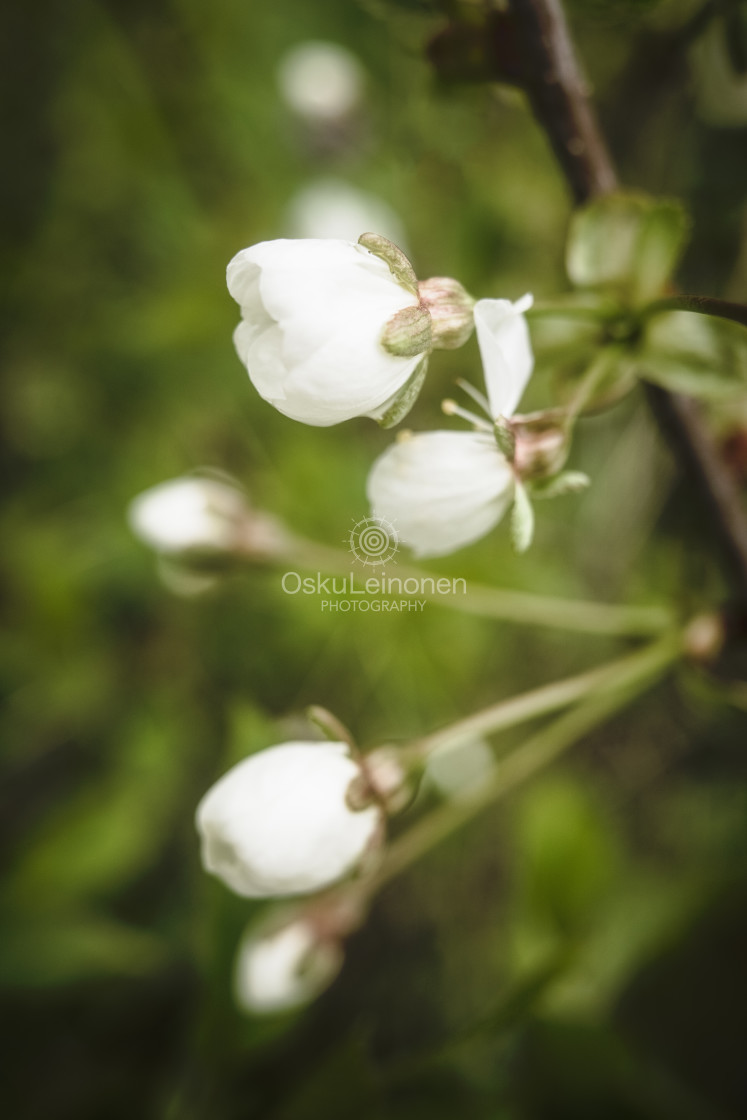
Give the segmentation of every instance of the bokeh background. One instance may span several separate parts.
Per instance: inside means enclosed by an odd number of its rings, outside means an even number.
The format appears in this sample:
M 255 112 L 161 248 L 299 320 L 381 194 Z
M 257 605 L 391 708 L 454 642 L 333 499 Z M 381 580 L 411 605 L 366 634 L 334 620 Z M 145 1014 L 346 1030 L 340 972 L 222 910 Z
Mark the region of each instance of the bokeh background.
M 352 525 L 366 514 L 365 474 L 391 437 L 365 419 L 322 431 L 285 420 L 256 396 L 230 344 L 237 312 L 224 287 L 226 261 L 255 240 L 312 232 L 304 222 L 339 216 L 341 192 L 362 191 L 403 236 L 419 275 L 454 274 L 476 295 L 549 298 L 566 289 L 562 254 L 571 204 L 545 141 L 515 92 L 436 78 L 423 49 L 444 20 L 438 4 L 292 0 L 38 2 L 5 8 L 2 18 L 3 151 L 2 614 L 2 989 L 3 1111 L 30 1120 L 176 1120 L 484 1118 L 488 1120 L 730 1120 L 747 1114 L 747 803 L 744 708 L 723 705 L 720 687 L 693 671 L 660 688 L 585 741 L 559 766 L 435 851 L 383 892 L 333 988 L 302 1014 L 254 1020 L 236 1010 L 231 991 L 232 956 L 244 923 L 262 908 L 235 898 L 201 872 L 192 813 L 203 791 L 234 760 L 304 729 L 303 708 L 322 703 L 349 724 L 365 747 L 425 732 L 485 704 L 624 652 L 625 642 L 488 621 L 429 605 L 422 615 L 324 615 L 317 599 L 283 595 L 278 568 L 231 574 L 205 595 L 174 594 L 126 523 L 127 503 L 146 487 L 205 465 L 228 471 L 295 530 L 340 549 Z M 735 29 L 742 4 L 728 4 L 730 57 L 723 17 L 697 21 L 698 4 L 648 0 L 572 0 L 569 11 L 625 183 L 683 199 L 695 222 L 679 279 L 684 290 L 744 300 L 747 276 L 744 199 L 747 98 Z M 615 409 L 582 423 L 571 463 L 594 477 L 589 494 L 542 505 L 535 547 L 517 559 L 504 529 L 432 568 L 443 573 L 544 594 L 693 607 L 722 595 L 707 525 L 636 393 Z M 360 81 L 349 112 L 321 122 L 288 102 L 287 53 L 308 40 L 329 40 L 356 56 Z M 478 381 L 477 346 L 434 358 L 427 391 L 407 423 L 440 427 L 439 402 L 459 375 Z M 736 470 L 745 469 L 739 414 L 713 414 Z M 554 372 L 541 361 L 529 404 L 548 400 Z

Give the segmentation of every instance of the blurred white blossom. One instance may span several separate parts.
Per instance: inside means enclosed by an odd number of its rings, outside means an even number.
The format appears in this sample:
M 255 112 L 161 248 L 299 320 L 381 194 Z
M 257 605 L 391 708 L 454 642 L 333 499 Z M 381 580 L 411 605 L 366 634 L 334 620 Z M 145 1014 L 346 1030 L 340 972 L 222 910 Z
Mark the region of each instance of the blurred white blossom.
M 184 477 L 159 484 L 138 495 L 130 504 L 128 515 L 131 527 L 137 536 L 157 551 L 165 554 L 196 550 L 218 552 L 231 550 L 236 544 L 241 528 L 249 513 L 244 495 L 237 488 L 214 479 L 195 477 Z
M 329 937 L 322 937 L 314 922 L 307 918 L 297 917 L 291 921 L 276 928 L 248 928 L 243 937 L 237 955 L 234 976 L 235 998 L 240 1008 L 253 1014 L 264 1014 L 291 1010 L 302 1006 L 316 997 L 332 982 L 343 964 L 343 951 L 339 941 Z
M 341 239 L 355 241 L 366 231 L 376 230 L 407 252 L 406 238 L 403 224 L 398 214 L 384 200 L 341 179 L 325 178 L 310 183 L 293 197 L 288 210 L 287 224 L 293 238 Z
M 228 771 L 204 796 L 197 809 L 196 822 L 202 841 L 202 858 L 205 869 L 217 876 L 236 893 L 245 897 L 269 897 L 314 892 L 352 871 L 381 837 L 383 812 L 373 803 L 355 811 L 347 799 L 351 784 L 363 774 L 345 742 L 290 742 L 271 747 L 247 758 Z
M 280 92 L 288 106 L 301 116 L 314 121 L 329 122 L 348 115 L 355 111 L 361 102 L 365 79 L 363 67 L 356 56 L 346 48 L 331 42 L 310 40 L 297 45 L 285 54 L 281 60 L 277 75 Z
M 456 796 L 475 790 L 484 784 L 492 775 L 496 768 L 495 758 L 489 745 L 484 739 L 477 739 L 458 745 L 445 745 L 430 752 L 426 765 L 425 776 L 444 796 Z
M 358 416 L 381 417 L 420 364 L 423 353 L 400 357 L 384 347 L 381 339 L 389 321 L 406 309 L 419 309 L 419 297 L 396 279 L 385 260 L 362 246 L 346 240 L 307 239 L 267 241 L 240 251 L 227 266 L 228 289 L 241 308 L 242 320 L 234 334 L 236 349 L 260 395 L 286 416 L 310 424 L 324 427 Z

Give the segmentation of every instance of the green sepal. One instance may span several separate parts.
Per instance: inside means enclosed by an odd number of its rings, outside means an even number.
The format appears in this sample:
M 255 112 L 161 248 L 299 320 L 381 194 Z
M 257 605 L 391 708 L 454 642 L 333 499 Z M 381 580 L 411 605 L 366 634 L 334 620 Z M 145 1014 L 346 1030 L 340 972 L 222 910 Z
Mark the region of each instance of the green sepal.
M 654 298 L 664 290 L 673 273 L 687 238 L 690 222 L 682 206 L 675 200 L 651 198 L 646 195 L 619 193 L 598 198 L 576 211 L 571 223 L 566 253 L 566 267 L 572 283 L 578 287 L 612 291 L 629 304 L 636 306 Z
M 499 449 L 509 462 L 513 462 L 515 457 L 516 447 L 516 438 L 514 430 L 509 421 L 503 417 L 498 417 L 494 424 L 494 435 Z
M 533 508 L 527 491 L 523 484 L 517 481 L 515 485 L 514 500 L 511 513 L 511 537 L 514 550 L 520 554 L 526 552 L 532 542 L 535 522 Z
M 431 318 L 428 310 L 421 306 L 409 306 L 400 310 L 389 319 L 382 334 L 381 343 L 388 353 L 398 357 L 413 357 L 431 350 L 433 342 Z
M 391 401 L 387 409 L 381 416 L 376 418 L 380 426 L 385 429 L 391 428 L 400 422 L 412 408 L 418 397 L 425 379 L 428 365 L 428 356 L 426 355 L 417 366 L 402 388 Z
M 418 295 L 418 284 L 416 274 L 410 261 L 401 249 L 388 239 L 379 234 L 365 233 L 358 238 L 358 243 L 387 264 L 391 272 L 399 283 L 414 295 Z
M 531 484 L 532 499 L 550 499 L 568 494 L 581 492 L 589 486 L 591 481 L 588 475 L 579 471 L 563 471 L 553 477 L 535 482 Z
M 335 742 L 344 742 L 354 748 L 354 741 L 351 733 L 341 721 L 324 707 L 317 705 L 313 705 L 307 708 L 306 713 L 308 720 L 321 731 L 327 740 Z

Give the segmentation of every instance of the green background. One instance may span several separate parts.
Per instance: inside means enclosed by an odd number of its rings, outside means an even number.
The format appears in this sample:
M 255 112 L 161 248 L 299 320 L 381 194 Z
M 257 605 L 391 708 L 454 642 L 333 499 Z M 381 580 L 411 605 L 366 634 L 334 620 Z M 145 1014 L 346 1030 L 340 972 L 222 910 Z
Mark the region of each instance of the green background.
M 2 834 L 5 854 L 0 959 L 4 1014 L 2 1103 L 14 1118 L 209 1120 L 462 1117 L 496 1119 L 738 1118 L 747 1103 L 747 892 L 744 710 L 720 705 L 718 684 L 686 671 L 579 745 L 564 763 L 438 849 L 382 893 L 365 928 L 350 941 L 344 974 L 303 1014 L 255 1021 L 236 1011 L 229 988 L 234 949 L 244 923 L 263 908 L 235 898 L 201 871 L 192 814 L 204 790 L 230 764 L 255 749 L 305 734 L 304 707 L 318 702 L 335 712 L 367 747 L 429 731 L 478 707 L 625 652 L 624 642 L 492 622 L 429 605 L 422 614 L 324 615 L 317 599 L 284 596 L 277 568 L 231 574 L 210 595 L 173 596 L 158 579 L 154 558 L 127 529 L 126 506 L 140 490 L 205 465 L 231 472 L 256 502 L 308 536 L 341 549 L 352 525 L 366 514 L 366 471 L 392 437 L 364 419 L 323 431 L 288 421 L 259 399 L 231 347 L 237 309 L 225 291 L 224 265 L 244 245 L 285 234 L 293 196 L 315 178 L 334 176 L 382 197 L 401 215 L 418 275 L 456 275 L 474 295 L 550 299 L 566 288 L 562 257 L 571 204 L 545 141 L 518 94 L 476 84 L 438 84 L 422 50 L 444 21 L 434 5 L 326 0 L 37 3 L 5 11 L 3 21 L 3 455 Z M 708 526 L 636 393 L 612 411 L 582 422 L 570 463 L 594 478 L 588 494 L 541 505 L 536 543 L 524 558 L 512 554 L 506 529 L 431 567 L 440 573 L 551 595 L 696 607 L 722 596 Z M 744 299 L 747 264 L 743 202 L 745 129 L 718 127 L 699 112 L 699 80 L 677 30 L 695 6 L 627 0 L 575 0 L 569 10 L 625 183 L 684 199 L 695 228 L 678 280 L 686 291 Z M 330 39 L 356 52 L 367 74 L 365 103 L 349 130 L 331 140 L 292 115 L 277 91 L 277 65 L 286 50 L 305 39 Z M 416 429 L 443 425 L 438 404 L 458 376 L 480 379 L 476 342 L 433 359 L 426 392 L 407 422 Z M 553 393 L 554 371 L 541 360 L 528 404 L 544 404 Z M 713 419 L 725 436 L 740 419 L 734 409 Z

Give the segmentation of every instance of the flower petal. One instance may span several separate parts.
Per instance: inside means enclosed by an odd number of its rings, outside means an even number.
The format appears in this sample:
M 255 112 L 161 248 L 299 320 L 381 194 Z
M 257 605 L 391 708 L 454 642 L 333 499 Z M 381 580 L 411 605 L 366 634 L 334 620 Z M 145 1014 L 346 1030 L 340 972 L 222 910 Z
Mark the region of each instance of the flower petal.
M 510 417 L 518 405 L 533 369 L 534 360 L 528 328 L 523 314 L 532 304 L 532 296 L 528 294 L 514 303 L 503 299 L 482 299 L 475 304 L 474 317 L 478 342 L 483 364 L 486 387 L 493 417 L 501 415 Z
M 513 490 L 513 473 L 491 435 L 473 432 L 437 431 L 413 435 L 392 445 L 374 464 L 369 476 L 367 489 L 374 516 L 392 522 L 400 539 L 420 557 L 445 555 L 482 537 L 500 520 L 510 503 Z

